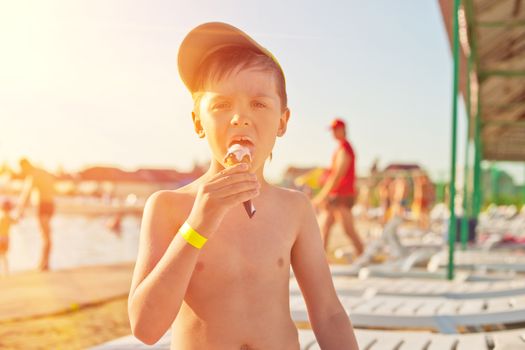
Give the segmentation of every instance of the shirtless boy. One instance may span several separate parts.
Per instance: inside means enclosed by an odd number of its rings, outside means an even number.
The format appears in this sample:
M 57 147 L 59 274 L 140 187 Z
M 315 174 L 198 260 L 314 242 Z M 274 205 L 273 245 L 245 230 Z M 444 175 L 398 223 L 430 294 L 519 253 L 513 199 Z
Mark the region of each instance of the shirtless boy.
M 171 327 L 172 331 L 171 349 L 200 349 L 260 349 L 299 350 L 298 333 L 290 314 L 289 299 L 290 265 L 305 297 L 312 328 L 322 349 L 358 349 L 350 321 L 337 297 L 326 260 L 316 217 L 308 198 L 299 192 L 273 186 L 264 179 L 263 172 L 265 161 L 271 154 L 276 138 L 285 135 L 289 115 L 283 71 L 273 55 L 240 30 L 225 23 L 207 23 L 193 29 L 185 38 L 179 50 L 179 71 L 194 100 L 193 125 L 198 136 L 207 140 L 211 153 L 211 164 L 206 173 L 191 184 L 173 191 L 160 191 L 149 197 L 144 211 L 138 257 L 133 277 L 128 306 L 133 334 L 144 343 L 153 344 Z M 227 167 L 224 160 L 229 147 L 236 142 L 250 149 L 252 162 Z M 250 199 L 257 211 L 250 219 L 242 204 Z

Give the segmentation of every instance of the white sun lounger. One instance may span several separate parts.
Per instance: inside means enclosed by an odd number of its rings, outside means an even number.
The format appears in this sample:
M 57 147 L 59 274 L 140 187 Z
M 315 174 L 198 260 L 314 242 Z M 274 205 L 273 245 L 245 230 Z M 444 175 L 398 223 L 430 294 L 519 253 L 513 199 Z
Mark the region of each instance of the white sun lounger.
M 456 333 L 458 327 L 479 327 L 485 325 L 495 325 L 525 322 L 525 296 L 458 300 L 442 298 L 375 296 L 370 298 L 364 297 L 356 297 L 340 296 L 341 303 L 349 315 L 354 325 L 360 327 L 385 328 L 399 329 L 408 328 L 433 329 L 445 334 Z M 297 322 L 309 322 L 306 306 L 301 295 L 290 295 L 290 306 L 293 320 Z
M 446 280 L 447 278 L 447 271 L 443 267 L 435 271 L 429 271 L 425 268 L 414 268 L 406 269 L 396 263 L 385 263 L 387 264 L 370 265 L 366 267 L 357 268 L 355 266 L 346 264 L 330 264 L 330 270 L 333 277 L 352 277 L 369 278 L 373 277 L 391 279 L 402 279 L 400 278 Z M 476 271 L 459 270 L 455 272 L 454 281 L 493 281 L 512 280 L 516 278 L 516 274 L 511 271 L 503 271 L 487 274 L 486 271 Z
M 485 271 L 489 270 L 496 271 L 510 271 L 523 273 L 525 270 L 525 255 L 500 251 L 489 251 L 491 252 L 475 250 L 462 251 L 455 251 L 454 258 L 454 264 L 456 268 L 461 269 L 478 270 Z M 427 266 L 428 271 L 434 271 L 440 268 L 445 267 L 448 263 L 448 250 L 443 250 L 433 255 Z
M 356 329 L 355 333 L 360 349 L 365 350 L 516 350 L 525 348 L 525 329 L 520 329 L 509 331 L 452 335 L 435 334 L 427 332 L 407 332 L 364 330 Z M 167 332 L 154 346 L 145 345 L 132 336 L 127 336 L 102 344 L 90 350 L 145 350 L 149 349 L 162 350 L 169 350 L 171 333 Z M 299 330 L 300 350 L 320 350 L 319 346 L 312 330 Z
M 448 261 L 448 251 L 441 245 L 404 246 L 397 235 L 397 231 L 402 222 L 402 218 L 394 217 L 384 226 L 381 238 L 370 243 L 366 248 L 364 254 L 351 264 L 330 266 L 332 276 L 360 276 L 364 274 L 368 276 L 402 278 L 432 278 L 443 279 L 446 275 L 445 268 Z M 455 264 L 457 268 L 473 276 L 472 270 L 484 273 L 488 270 L 520 272 L 525 272 L 525 256 L 519 257 L 514 256 L 510 257 L 508 252 L 500 251 L 473 250 L 465 252 L 457 250 Z M 381 264 L 373 265 L 372 262 L 375 255 L 385 249 L 396 258 Z M 427 270 L 414 268 L 419 264 L 427 264 Z M 482 268 L 478 265 L 482 261 Z M 494 280 L 501 278 L 497 276 Z
M 403 332 L 389 331 L 359 330 L 358 328 L 355 332 L 360 349 L 373 350 L 516 350 L 525 348 L 525 329 L 519 329 L 510 331 L 483 333 L 449 335 L 437 334 L 426 332 Z M 312 331 L 310 330 L 300 330 L 301 350 L 321 350 Z
M 398 279 L 384 278 L 374 278 L 360 279 L 344 277 L 334 277 L 333 280 L 338 295 L 343 296 L 383 295 L 402 296 L 431 297 L 439 297 L 453 299 L 464 299 L 487 298 L 521 295 L 525 295 L 525 279 L 498 281 L 485 281 L 477 282 L 453 281 L 429 279 L 402 278 Z M 300 290 L 296 280 L 292 278 L 290 281 L 290 295 L 296 295 L 300 294 Z
M 446 268 L 448 261 L 448 249 L 444 249 L 444 244 L 431 245 L 423 244 L 404 245 L 399 237 L 398 230 L 403 221 L 401 217 L 393 217 L 384 227 L 380 238 L 372 243 L 365 249 L 365 253 L 354 263 L 345 267 L 335 267 L 332 271 L 333 275 L 342 274 L 349 276 L 358 276 L 363 268 L 367 268 L 370 275 L 377 276 L 384 276 L 393 275 L 397 277 L 418 277 L 430 278 L 434 276 L 430 273 L 437 273 L 437 277 L 445 274 L 440 269 Z M 489 271 L 525 272 L 525 254 L 512 253 L 507 249 L 490 248 L 479 246 L 462 252 L 458 247 L 455 253 L 455 269 L 484 272 Z M 374 255 L 385 248 L 394 259 L 381 265 L 371 265 Z M 415 265 L 425 263 L 429 273 L 414 270 Z M 339 249 L 343 251 L 344 247 Z

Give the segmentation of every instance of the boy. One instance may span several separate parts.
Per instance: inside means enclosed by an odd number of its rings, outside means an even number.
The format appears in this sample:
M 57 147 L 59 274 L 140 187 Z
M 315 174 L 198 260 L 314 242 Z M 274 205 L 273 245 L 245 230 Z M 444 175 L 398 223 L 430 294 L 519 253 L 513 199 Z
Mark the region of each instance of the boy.
M 412 211 L 416 218 L 419 227 L 424 230 L 430 230 L 430 211 L 435 198 L 435 192 L 434 187 L 427 174 L 422 171 L 417 171 L 413 174 L 414 184 L 414 196 L 412 206 Z
M 271 186 L 263 177 L 264 162 L 270 156 L 276 137 L 284 135 L 290 113 L 287 106 L 284 76 L 280 66 L 272 55 L 239 29 L 223 23 L 206 23 L 192 30 L 180 45 L 178 62 L 180 75 L 194 98 L 193 124 L 198 137 L 207 139 L 212 155 L 210 167 L 204 175 L 190 184 L 174 191 L 160 191 L 150 197 L 146 205 L 141 229 L 140 246 L 129 297 L 128 308 L 132 330 L 135 336 L 147 344 L 153 344 L 172 326 L 171 349 L 295 349 L 299 349 L 297 330 L 290 316 L 289 301 L 289 268 L 291 264 L 303 292 L 309 312 L 311 324 L 322 349 L 358 349 L 350 322 L 336 295 L 326 260 L 314 212 L 307 197 L 298 192 Z M 251 149 L 252 162 L 226 167 L 224 160 L 228 148 L 236 142 Z M 247 216 L 242 203 L 251 199 L 258 211 L 252 219 Z
M 9 233 L 11 225 L 16 221 L 10 216 L 10 212 L 13 206 L 10 201 L 6 200 L 2 203 L 0 217 L 0 264 L 2 267 L 2 274 L 6 276 L 9 272 L 8 264 L 7 255 L 9 248 Z

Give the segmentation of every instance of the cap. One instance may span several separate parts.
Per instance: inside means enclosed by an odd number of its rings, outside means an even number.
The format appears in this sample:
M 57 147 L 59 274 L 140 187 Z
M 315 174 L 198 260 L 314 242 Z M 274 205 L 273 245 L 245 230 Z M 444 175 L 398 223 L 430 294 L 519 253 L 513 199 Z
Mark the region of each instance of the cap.
M 332 129 L 332 130 L 339 127 L 344 127 L 346 126 L 345 122 L 341 119 L 336 118 L 336 119 L 333 120 L 330 125 L 330 129 Z
M 276 58 L 270 52 L 241 30 L 231 25 L 220 22 L 207 22 L 196 27 L 188 33 L 180 45 L 178 55 L 178 68 L 181 78 L 188 89 L 193 92 L 195 85 L 195 79 L 198 68 L 205 58 L 219 49 L 229 46 L 239 46 L 248 48 L 265 55 L 271 58 L 277 65 L 282 73 L 282 69 Z

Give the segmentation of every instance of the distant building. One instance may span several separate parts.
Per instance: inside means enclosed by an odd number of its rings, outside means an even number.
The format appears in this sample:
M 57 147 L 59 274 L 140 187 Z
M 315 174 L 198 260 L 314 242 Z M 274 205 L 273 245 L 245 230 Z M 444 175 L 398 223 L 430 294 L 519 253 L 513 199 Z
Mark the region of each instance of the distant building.
M 109 195 L 113 197 L 124 197 L 132 193 L 139 197 L 147 197 L 156 191 L 163 189 L 176 189 L 189 183 L 204 174 L 205 170 L 201 166 L 196 166 L 189 172 L 181 172 L 171 169 L 139 169 L 131 172 L 113 167 L 99 167 L 87 168 L 77 173 L 73 177 L 77 191 L 81 193 L 98 196 Z

